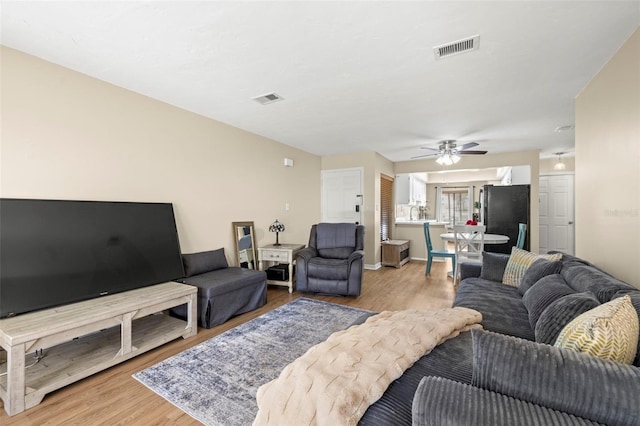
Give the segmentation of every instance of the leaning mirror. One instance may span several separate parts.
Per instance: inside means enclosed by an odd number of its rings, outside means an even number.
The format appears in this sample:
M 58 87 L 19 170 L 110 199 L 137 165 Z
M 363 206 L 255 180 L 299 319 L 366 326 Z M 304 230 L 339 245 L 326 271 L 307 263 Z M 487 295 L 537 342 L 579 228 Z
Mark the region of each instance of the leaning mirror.
M 233 222 L 232 224 L 236 249 L 238 264 L 241 268 L 256 269 L 256 254 L 254 232 L 254 222 Z

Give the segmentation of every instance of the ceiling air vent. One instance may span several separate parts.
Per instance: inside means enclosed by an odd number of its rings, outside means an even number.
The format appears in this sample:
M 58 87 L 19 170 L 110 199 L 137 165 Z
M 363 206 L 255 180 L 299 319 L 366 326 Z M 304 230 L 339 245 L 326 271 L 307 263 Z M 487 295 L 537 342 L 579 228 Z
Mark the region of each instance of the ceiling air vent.
M 434 47 L 434 52 L 436 59 L 438 59 L 462 53 L 479 49 L 479 35 L 476 35 L 462 40 L 457 41 Z
M 264 105 L 280 101 L 284 99 L 279 95 L 275 93 L 271 93 L 263 95 L 254 98 L 252 99 L 259 103 L 263 105 Z

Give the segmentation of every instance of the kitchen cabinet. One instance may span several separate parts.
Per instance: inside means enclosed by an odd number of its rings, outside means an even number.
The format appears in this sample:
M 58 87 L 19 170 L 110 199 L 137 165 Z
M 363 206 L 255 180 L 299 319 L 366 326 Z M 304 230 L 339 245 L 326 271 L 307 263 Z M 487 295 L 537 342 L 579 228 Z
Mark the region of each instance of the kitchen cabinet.
M 396 204 L 419 205 L 424 205 L 426 202 L 426 181 L 423 179 L 413 174 L 401 174 L 396 175 L 395 184 Z

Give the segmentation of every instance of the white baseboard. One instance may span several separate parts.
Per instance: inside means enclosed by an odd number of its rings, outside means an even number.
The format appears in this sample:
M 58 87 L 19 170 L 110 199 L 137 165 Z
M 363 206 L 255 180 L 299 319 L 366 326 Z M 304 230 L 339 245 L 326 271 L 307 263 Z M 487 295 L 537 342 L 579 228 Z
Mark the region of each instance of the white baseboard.
M 374 265 L 368 264 L 364 264 L 363 268 L 369 270 L 377 270 L 381 268 L 382 267 L 381 262 L 379 262 Z
M 444 258 L 435 258 L 434 256 L 433 262 L 444 262 L 447 260 Z M 428 259 L 424 258 L 411 257 L 411 260 L 423 261 L 426 262 L 427 260 Z

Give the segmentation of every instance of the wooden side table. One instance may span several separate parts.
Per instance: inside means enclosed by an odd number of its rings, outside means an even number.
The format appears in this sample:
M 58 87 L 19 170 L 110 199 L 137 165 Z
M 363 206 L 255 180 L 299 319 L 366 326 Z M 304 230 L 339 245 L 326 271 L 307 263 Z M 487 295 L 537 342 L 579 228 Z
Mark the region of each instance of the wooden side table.
M 410 242 L 407 240 L 389 240 L 381 243 L 382 249 L 382 266 L 392 266 L 399 268 L 410 260 L 409 251 Z
M 281 244 L 277 246 L 272 244 L 257 248 L 258 250 L 259 270 L 264 271 L 265 262 L 276 264 L 283 263 L 288 264 L 288 281 L 271 280 L 267 280 L 268 284 L 283 286 L 287 286 L 289 289 L 289 293 L 293 293 L 293 265 L 298 252 L 304 248 L 305 244 Z

